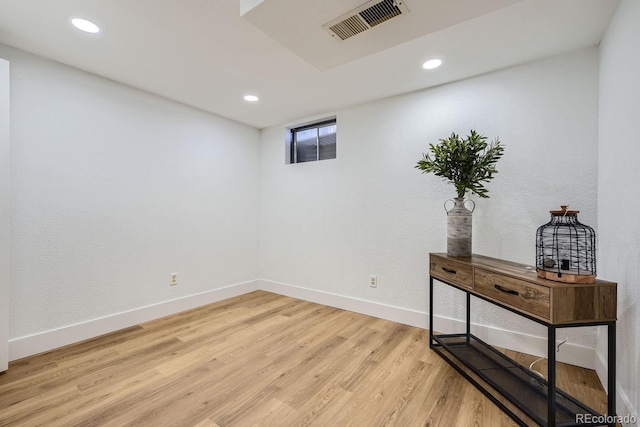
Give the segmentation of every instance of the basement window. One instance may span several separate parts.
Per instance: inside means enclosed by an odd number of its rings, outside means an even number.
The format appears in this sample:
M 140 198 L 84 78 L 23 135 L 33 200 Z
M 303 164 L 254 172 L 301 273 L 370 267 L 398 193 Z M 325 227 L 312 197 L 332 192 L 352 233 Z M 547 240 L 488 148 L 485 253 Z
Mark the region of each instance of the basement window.
M 337 124 L 335 117 L 333 118 L 288 128 L 287 137 L 287 164 L 309 162 L 336 158 Z

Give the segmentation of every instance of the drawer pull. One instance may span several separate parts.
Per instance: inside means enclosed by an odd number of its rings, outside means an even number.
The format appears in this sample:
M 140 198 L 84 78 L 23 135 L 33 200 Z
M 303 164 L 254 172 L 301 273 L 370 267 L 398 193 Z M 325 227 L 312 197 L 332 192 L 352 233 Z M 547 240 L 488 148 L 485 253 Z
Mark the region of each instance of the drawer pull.
M 498 290 L 502 292 L 518 296 L 519 294 L 519 292 L 515 290 L 505 288 L 500 285 L 496 284 L 493 286 Z
M 442 267 L 442 270 L 446 272 L 451 274 L 455 274 L 457 273 L 456 270 L 451 269 L 444 267 Z

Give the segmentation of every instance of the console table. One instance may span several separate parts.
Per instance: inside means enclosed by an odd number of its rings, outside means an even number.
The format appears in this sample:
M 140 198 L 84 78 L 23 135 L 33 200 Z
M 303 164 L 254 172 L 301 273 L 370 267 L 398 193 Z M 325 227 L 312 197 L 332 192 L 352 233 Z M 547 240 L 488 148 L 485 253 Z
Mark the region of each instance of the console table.
M 616 354 L 616 343 L 617 283 L 597 280 L 595 284 L 569 284 L 538 278 L 535 269 L 525 265 L 474 254 L 471 258 L 450 257 L 445 254 L 430 253 L 429 319 L 430 347 L 520 425 L 563 426 L 606 425 L 615 426 Z M 556 329 L 571 327 L 606 325 L 608 329 L 608 409 L 606 417 L 556 387 Z M 471 296 L 484 300 L 545 326 L 548 332 L 548 365 L 547 380 L 540 377 L 472 334 L 470 328 Z M 434 279 L 466 293 L 466 332 L 458 334 L 433 334 Z M 587 418 L 606 419 L 608 424 L 579 422 Z

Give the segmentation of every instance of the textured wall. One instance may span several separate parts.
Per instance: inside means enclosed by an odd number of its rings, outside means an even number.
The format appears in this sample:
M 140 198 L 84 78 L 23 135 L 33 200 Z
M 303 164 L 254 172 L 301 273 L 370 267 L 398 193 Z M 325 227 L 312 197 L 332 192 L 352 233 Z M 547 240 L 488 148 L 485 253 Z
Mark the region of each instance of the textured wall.
M 258 228 L 259 132 L 255 129 L 193 109 L 23 52 L 0 46 L 0 55 L 11 60 L 12 98 L 11 201 L 10 338 L 21 337 L 257 278 Z M 169 287 L 169 277 L 171 272 L 179 272 L 179 285 Z
M 436 88 L 338 111 L 338 159 L 297 165 L 284 165 L 284 125 L 264 130 L 260 138 L 262 154 L 259 158 L 258 131 L 2 46 L 0 55 L 13 60 L 11 224 L 11 338 L 24 336 L 251 279 L 257 277 L 419 311 L 427 312 L 428 252 L 445 250 L 446 217 L 441 203 L 454 195 L 452 187 L 435 177 L 422 175 L 412 167 L 429 144 L 453 131 L 464 133 L 473 128 L 490 137 L 499 136 L 508 148 L 490 188 L 491 199 L 479 200 L 474 219 L 474 251 L 527 263 L 533 262 L 535 228 L 548 220 L 548 211 L 564 202 L 581 210 L 581 221 L 596 226 L 597 144 L 597 50 L 591 49 L 517 67 Z M 475 322 L 540 335 L 541 328 L 479 303 Z M 440 289 L 438 314 L 460 318 L 464 311 L 451 292 Z M 572 342 L 592 347 L 595 342 L 592 332 L 571 331 Z M 168 275 L 179 271 L 180 285 L 168 287 Z M 378 275 L 378 289 L 368 288 L 368 275 Z M 260 238 L 260 267 L 256 262 Z
M 262 169 L 260 271 L 264 279 L 425 312 L 428 307 L 428 253 L 446 251 L 446 218 L 442 203 L 455 195 L 453 187 L 432 175 L 422 175 L 413 167 L 429 144 L 453 132 L 466 133 L 472 128 L 492 138 L 499 136 L 506 146 L 506 154 L 498 165 L 499 173 L 489 186 L 491 199 L 478 200 L 473 224 L 474 252 L 530 264 L 534 262 L 536 228 L 549 220 L 548 211 L 566 203 L 581 211 L 581 221 L 596 226 L 598 61 L 596 49 L 589 49 L 422 91 L 375 102 L 337 112 L 338 128 L 337 159 L 286 166 L 283 158 L 285 125 L 262 130 Z M 475 322 L 538 335 L 546 333 L 543 328 L 479 302 Z M 449 301 L 436 308 L 440 315 L 463 318 L 462 300 L 453 301 L 451 292 L 439 291 L 439 301 Z M 573 342 L 594 348 L 595 332 L 589 329 L 569 332 Z M 378 275 L 378 289 L 368 288 L 368 275 Z
M 636 414 L 640 411 L 640 331 L 640 222 L 638 218 L 640 203 L 637 186 L 640 181 L 638 130 L 638 119 L 640 115 L 640 58 L 637 53 L 640 42 L 640 1 L 628 0 L 621 3 L 601 44 L 600 63 L 600 131 L 599 156 L 599 237 L 600 271 L 603 277 L 618 282 L 618 328 L 617 339 L 618 383 Z M 599 337 L 599 351 L 606 359 L 606 330 Z
M 0 58 L 0 373 L 8 368 L 8 350 L 7 345 L 9 333 L 8 297 L 9 293 L 8 287 L 9 271 L 9 167 L 9 116 L 10 98 L 9 83 L 10 63 Z

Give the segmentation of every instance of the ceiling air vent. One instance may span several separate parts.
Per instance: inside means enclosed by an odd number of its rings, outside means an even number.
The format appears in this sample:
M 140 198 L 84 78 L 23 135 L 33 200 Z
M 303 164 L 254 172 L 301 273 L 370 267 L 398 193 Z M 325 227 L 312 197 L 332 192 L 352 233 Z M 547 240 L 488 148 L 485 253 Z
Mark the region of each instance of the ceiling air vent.
M 365 4 L 338 18 L 324 25 L 323 28 L 334 37 L 344 40 L 365 31 L 390 19 L 399 15 L 410 12 L 401 0 L 371 0 Z

